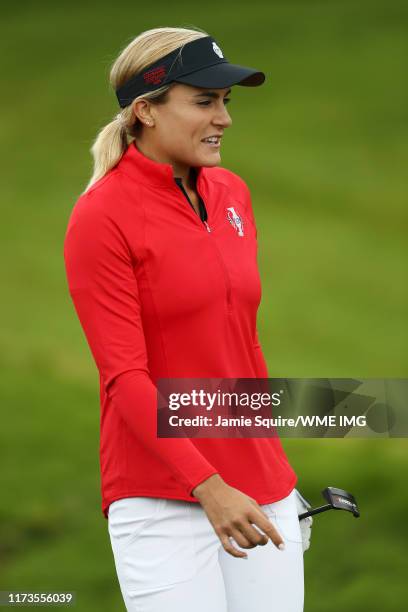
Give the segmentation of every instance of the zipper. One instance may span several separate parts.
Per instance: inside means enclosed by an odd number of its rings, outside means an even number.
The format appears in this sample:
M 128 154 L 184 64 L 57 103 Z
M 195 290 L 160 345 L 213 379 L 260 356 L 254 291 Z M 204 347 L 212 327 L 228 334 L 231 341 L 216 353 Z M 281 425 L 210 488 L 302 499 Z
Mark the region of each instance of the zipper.
M 184 194 L 185 198 L 183 198 L 183 203 L 185 203 L 186 198 L 189 204 L 189 207 L 195 219 L 200 225 L 201 228 L 205 223 L 206 229 L 208 232 L 212 232 L 208 225 L 206 221 L 202 221 L 200 217 L 195 210 L 181 181 L 180 182 L 176 181 L 176 183 Z
M 232 314 L 232 289 L 228 271 L 220 251 L 214 240 L 212 242 L 223 272 L 225 285 L 226 289 L 227 311 L 228 314 Z M 196 219 L 196 220 L 202 227 L 204 224 L 207 233 L 211 235 L 212 231 L 207 221 L 202 221 L 195 211 L 181 181 L 180 183 L 177 182 L 189 204 L 192 213 Z M 198 194 L 204 203 L 205 206 L 204 198 L 200 192 L 197 183 L 196 186 Z
M 232 289 L 230 280 L 227 268 L 224 261 L 221 253 L 214 239 L 213 238 L 212 243 L 218 258 L 224 275 L 224 280 L 226 288 L 227 310 L 228 314 L 232 314 Z M 203 197 L 199 190 L 198 185 L 196 185 L 198 193 L 205 206 L 205 202 Z M 206 227 L 208 232 L 211 233 L 211 229 L 206 221 L 203 221 Z

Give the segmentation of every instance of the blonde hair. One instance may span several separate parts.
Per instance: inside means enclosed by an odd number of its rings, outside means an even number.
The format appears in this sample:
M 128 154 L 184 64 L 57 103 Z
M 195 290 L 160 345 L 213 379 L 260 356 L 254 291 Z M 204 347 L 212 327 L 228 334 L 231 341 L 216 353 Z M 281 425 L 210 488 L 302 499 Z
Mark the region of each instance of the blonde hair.
M 189 42 L 207 36 L 207 33 L 199 29 L 187 28 L 160 27 L 142 32 L 125 47 L 114 62 L 110 70 L 109 79 L 110 83 L 115 90 L 126 82 L 133 76 L 162 57 Z M 138 96 L 116 116 L 113 120 L 100 130 L 90 150 L 94 161 L 94 167 L 92 176 L 84 191 L 86 191 L 118 163 L 129 145 L 133 141 L 143 128 L 132 110 L 133 101 L 144 98 L 155 104 L 164 104 L 167 100 L 168 93 L 173 84 L 168 84 L 154 91 Z

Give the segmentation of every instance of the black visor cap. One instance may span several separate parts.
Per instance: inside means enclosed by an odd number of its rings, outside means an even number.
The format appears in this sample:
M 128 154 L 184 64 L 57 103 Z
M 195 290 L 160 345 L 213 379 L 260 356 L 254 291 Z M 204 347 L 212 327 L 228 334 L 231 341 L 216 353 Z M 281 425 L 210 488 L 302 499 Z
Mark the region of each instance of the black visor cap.
M 127 107 L 136 97 L 155 90 L 165 85 L 175 82 L 183 83 L 197 87 L 210 88 L 226 88 L 236 84 L 244 86 L 259 86 L 265 81 L 265 74 L 257 70 L 229 63 L 215 40 L 209 36 L 205 36 L 190 42 L 175 50 L 144 69 L 142 73 L 136 74 L 115 91 L 121 108 Z
M 233 85 L 252 86 L 260 86 L 265 80 L 265 75 L 257 70 L 237 65 L 226 63 L 220 63 L 197 71 L 189 75 L 175 79 L 178 82 L 198 87 L 209 88 L 225 88 Z

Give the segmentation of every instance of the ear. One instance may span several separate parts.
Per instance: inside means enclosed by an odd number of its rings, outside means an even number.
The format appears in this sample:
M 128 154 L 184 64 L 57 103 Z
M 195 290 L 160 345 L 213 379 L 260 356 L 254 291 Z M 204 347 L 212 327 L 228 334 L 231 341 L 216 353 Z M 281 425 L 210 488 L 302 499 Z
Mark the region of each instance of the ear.
M 132 102 L 132 109 L 135 116 L 141 123 L 145 125 L 152 121 L 152 118 L 150 113 L 151 105 L 148 100 L 142 99 Z

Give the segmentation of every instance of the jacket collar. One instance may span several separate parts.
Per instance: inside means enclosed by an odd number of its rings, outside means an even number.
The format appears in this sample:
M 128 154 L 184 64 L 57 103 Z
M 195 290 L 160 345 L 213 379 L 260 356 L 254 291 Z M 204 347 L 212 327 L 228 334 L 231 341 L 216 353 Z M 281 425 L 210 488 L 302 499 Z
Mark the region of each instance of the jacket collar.
M 118 164 L 118 168 L 133 179 L 140 183 L 146 184 L 152 184 L 159 187 L 178 191 L 180 189 L 175 180 L 172 164 L 155 162 L 141 153 L 137 146 L 135 141 L 131 142 Z M 197 186 L 199 189 L 204 179 L 205 168 L 201 167 L 196 167 L 197 176 L 196 181 Z

